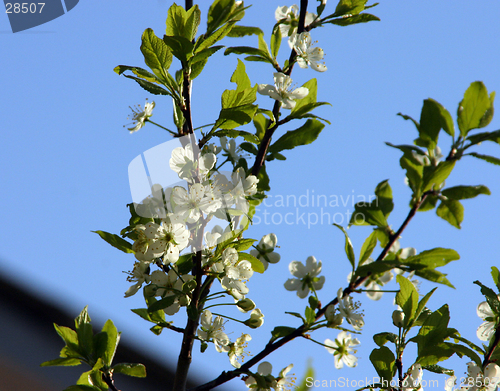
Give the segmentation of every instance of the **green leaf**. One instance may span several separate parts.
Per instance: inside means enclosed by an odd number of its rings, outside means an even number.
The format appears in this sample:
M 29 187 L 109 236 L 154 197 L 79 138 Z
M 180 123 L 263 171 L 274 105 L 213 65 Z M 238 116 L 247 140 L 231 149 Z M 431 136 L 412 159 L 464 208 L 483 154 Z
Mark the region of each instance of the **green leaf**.
M 211 56 L 218 51 L 224 47 L 225 46 L 214 46 L 203 50 L 202 50 L 198 52 L 190 59 L 190 64 L 192 65 L 197 63 L 198 62 L 205 61 Z M 192 75 L 193 70 L 191 73 L 191 78 L 193 78 Z
M 362 202 L 355 204 L 355 210 L 351 217 L 349 224 L 349 226 L 354 225 L 360 226 L 365 225 L 371 225 L 379 227 L 385 229 L 388 225 L 387 221 L 383 213 L 376 204 L 376 199 L 372 203 Z
M 449 312 L 448 306 L 446 304 L 432 313 L 426 320 L 420 329 L 418 335 L 414 338 L 417 339 L 419 356 L 421 356 L 421 352 L 433 346 L 443 342 L 448 336 L 448 332 Z M 425 365 L 431 365 L 430 363 Z
M 269 147 L 268 151 L 271 153 L 280 152 L 284 150 L 291 149 L 295 148 L 296 146 L 305 145 L 309 144 L 316 140 L 325 125 L 317 120 L 312 119 L 308 119 L 304 125 L 299 128 L 292 131 L 288 131 Z
M 420 270 L 416 270 L 414 274 L 418 276 L 433 282 L 439 283 L 447 286 L 451 288 L 455 288 L 449 281 L 446 277 L 446 274 L 440 272 L 436 270 L 430 269 L 422 269 Z
M 151 314 L 157 311 L 159 311 L 171 306 L 174 303 L 177 296 L 175 295 L 170 295 L 155 302 L 148 306 L 148 312 Z
M 339 225 L 334 223 L 333 225 L 340 229 L 344 234 L 345 236 L 345 247 L 344 245 L 345 252 L 350 263 L 354 271 L 355 265 L 355 256 L 353 247 L 350 239 L 347 233 L 343 227 Z
M 461 222 L 463 221 L 464 213 L 464 208 L 462 204 L 458 200 L 452 199 L 447 199 L 441 198 L 441 202 L 436 210 L 436 214 L 443 219 L 448 222 L 453 226 L 459 229 L 461 228 Z
M 158 78 L 153 74 L 142 68 L 138 67 L 127 66 L 123 65 L 119 65 L 114 68 L 114 71 L 119 75 L 123 74 L 124 72 L 128 70 L 132 71 L 135 75 L 148 81 L 154 83 L 158 82 Z
M 236 249 L 238 251 L 244 251 L 250 248 L 256 240 L 254 239 L 239 239 L 239 240 L 232 242 L 227 245 L 227 247 L 231 247 Z
M 291 111 L 290 118 L 300 118 L 304 114 L 312 110 L 315 107 L 307 108 L 307 111 L 305 106 L 309 106 L 317 103 L 317 82 L 316 78 L 312 78 L 301 86 L 308 89 L 308 95 L 301 99 L 297 101 L 295 107 Z
M 442 343 L 426 345 L 424 349 L 420 352 L 416 362 L 421 364 L 424 367 L 434 365 L 438 362 L 443 361 L 447 359 L 455 353 L 454 349 L 448 345 L 450 344 Z
M 249 35 L 258 35 L 263 34 L 263 32 L 260 28 L 256 27 L 250 27 L 237 25 L 233 27 L 228 35 L 230 37 L 241 37 Z
M 274 59 L 276 59 L 277 58 L 282 39 L 280 30 L 276 25 L 271 36 L 271 53 Z
M 50 366 L 76 366 L 81 364 L 81 360 L 76 358 L 66 357 L 63 357 L 44 362 L 40 365 L 43 367 Z
M 383 383 L 391 381 L 394 376 L 396 368 L 395 365 L 395 358 L 393 353 L 390 349 L 385 346 L 381 347 L 373 350 L 369 357 L 374 367 L 382 382 Z
M 312 296 L 309 296 L 308 300 L 310 307 L 314 310 L 316 310 L 318 307 L 319 302 L 316 296 L 310 295 Z
M 375 190 L 375 195 L 377 196 L 376 203 L 380 208 L 386 218 L 388 217 L 394 206 L 392 194 L 392 190 L 388 182 L 388 180 L 384 180 L 378 184 Z
M 374 15 L 366 13 L 363 13 L 355 15 L 348 17 L 329 20 L 323 23 L 329 23 L 334 24 L 340 26 L 347 26 L 355 24 L 364 23 L 366 23 L 372 21 L 381 21 L 379 20 L 381 19 Z
M 126 253 L 135 253 L 132 249 L 132 244 L 129 242 L 121 238 L 120 236 L 103 231 L 97 230 L 99 231 L 91 231 L 98 234 L 101 238 L 114 247 Z
M 426 148 L 429 150 L 433 150 L 437 145 L 439 133 L 441 129 L 443 120 L 440 108 L 437 102 L 431 99 L 426 99 L 424 102 L 421 113 L 419 131 L 419 137 L 417 140 L 416 144 Z
M 170 49 L 175 57 L 182 63 L 186 63 L 193 55 L 194 46 L 192 42 L 184 37 L 180 36 L 172 36 L 164 35 L 163 40 Z
M 193 255 L 194 254 L 191 253 L 187 254 L 181 255 L 175 265 L 176 265 L 178 273 L 182 275 L 190 273 L 193 268 Z
M 88 357 L 92 354 L 93 348 L 93 332 L 91 324 L 91 320 L 88 314 L 87 310 L 88 306 L 86 306 L 75 320 L 75 326 L 78 339 L 78 344 L 81 349 L 86 357 Z
M 488 118 L 490 110 L 492 106 L 487 90 L 483 83 L 478 81 L 472 83 L 466 91 L 463 99 L 458 106 L 457 115 L 457 121 L 460 131 L 461 136 L 465 138 L 470 130 L 486 126 L 481 122 L 486 122 L 483 117 Z
M 361 248 L 360 257 L 358 264 L 359 265 L 361 265 L 369 258 L 377 244 L 377 234 L 374 230 L 364 242 Z
M 142 42 L 140 49 L 144 57 L 145 62 L 157 77 L 161 80 L 165 82 L 168 78 L 167 74 L 172 62 L 172 52 L 162 39 L 157 37 L 152 29 L 148 28 L 144 32 L 142 36 Z
M 423 366 L 423 370 L 424 369 L 431 372 L 439 374 L 445 374 L 449 376 L 453 376 L 454 375 L 454 371 L 450 369 L 445 368 L 438 365 L 426 365 L 428 366 Z
M 406 265 L 410 265 L 417 270 L 419 264 L 423 268 L 428 268 L 426 267 L 434 268 L 446 265 L 447 264 L 452 261 L 460 259 L 459 254 L 455 250 L 443 248 L 435 248 L 433 249 L 424 251 L 414 256 L 412 256 L 407 258 L 402 262 Z
M 289 334 L 293 333 L 295 330 L 295 328 L 286 326 L 276 326 L 271 332 L 272 336 L 271 341 L 275 341 L 280 338 L 286 337 Z
M 398 337 L 396 334 L 388 332 L 383 332 L 381 333 L 375 334 L 373 337 L 374 342 L 380 347 L 384 346 L 387 342 L 397 343 Z
M 340 0 L 337 5 L 335 11 L 335 15 L 337 16 L 350 15 L 354 15 L 358 14 L 364 10 L 367 0 Z
M 451 347 L 454 351 L 460 357 L 464 356 L 464 355 L 468 357 L 476 363 L 479 367 L 482 365 L 482 361 L 478 355 L 478 354 L 468 347 L 462 345 L 450 343 L 446 344 Z
M 500 290 L 500 273 L 498 268 L 494 266 L 491 269 L 491 274 L 494 282 L 498 289 Z
M 500 130 L 495 130 L 497 131 L 489 132 L 485 132 L 479 133 L 472 135 L 468 135 L 467 140 L 470 141 L 471 145 L 479 144 L 480 143 L 484 141 L 491 141 L 500 144 Z
M 62 338 L 66 345 L 67 345 L 72 348 L 78 346 L 78 337 L 76 331 L 75 331 L 70 328 L 64 326 L 60 326 L 54 323 L 54 327 L 58 335 Z
M 241 137 L 245 139 L 245 140 L 254 144 L 258 144 L 259 143 L 259 139 L 253 134 L 245 131 L 234 129 L 223 129 L 225 130 L 220 130 L 215 132 L 212 136 L 222 137 L 224 137 L 223 136 L 232 138 Z
M 181 6 L 174 4 L 169 8 L 166 23 L 166 36 L 179 36 L 191 41 L 195 38 L 199 24 L 200 24 L 201 12 L 196 4 L 187 11 Z
M 242 3 L 237 3 L 233 0 L 217 0 L 212 3 L 209 9 L 208 13 L 207 22 L 207 31 L 205 35 L 210 35 L 221 26 L 228 22 L 236 22 L 240 20 L 244 15 L 244 11 L 245 9 Z
M 415 313 L 414 319 L 412 321 L 405 323 L 407 324 L 407 328 L 409 329 L 418 321 L 420 316 L 423 312 L 428 301 L 437 288 L 434 288 L 424 296 L 419 302 L 416 310 Z
M 419 296 L 412 282 L 407 279 L 401 275 L 396 276 L 396 282 L 400 285 L 400 289 L 396 296 L 396 302 L 402 309 L 405 315 L 405 323 L 408 325 L 414 320 L 418 306 L 418 300 Z
M 238 259 L 239 261 L 244 260 L 249 261 L 251 264 L 253 272 L 254 271 L 262 274 L 265 270 L 264 266 L 261 261 L 252 255 L 251 254 L 239 252 L 238 255 Z
M 112 367 L 113 373 L 118 373 L 123 374 L 129 376 L 142 378 L 146 377 L 146 369 L 144 365 L 143 364 L 131 363 L 119 363 L 121 364 L 117 364 Z
M 469 199 L 474 198 L 480 194 L 491 195 L 490 190 L 486 186 L 482 185 L 476 186 L 458 186 L 452 187 L 442 190 L 441 194 L 446 197 L 456 200 Z
M 454 167 L 456 161 L 442 161 L 436 166 L 425 166 L 423 172 L 423 176 L 422 191 L 424 192 L 434 187 L 439 187 L 446 179 L 450 174 Z
M 251 56 L 255 58 L 250 59 L 249 57 L 245 58 L 247 60 L 260 61 L 272 64 L 274 63 L 272 58 L 266 52 L 259 49 L 253 47 L 243 46 L 238 46 L 234 47 L 230 47 L 225 50 L 224 55 L 228 55 L 232 53 L 237 54 L 246 54 Z
M 492 164 L 499 165 L 500 165 L 500 159 L 492 156 L 479 154 L 472 152 L 468 154 L 477 158 L 485 161 Z
M 307 323 L 308 324 L 310 325 L 314 323 L 316 319 L 315 320 L 316 316 L 315 312 L 311 307 L 307 306 L 305 310 L 305 316 Z
M 102 359 L 104 364 L 107 366 L 110 366 L 114 358 L 116 351 L 120 338 L 120 334 L 111 320 L 107 320 L 102 329 L 102 333 L 104 333 L 107 337 L 104 351 L 98 353 L 97 357 Z
M 401 113 L 396 114 L 406 120 L 411 120 L 414 124 L 417 129 L 418 132 L 420 124 L 416 121 L 416 120 L 409 116 Z
M 170 92 L 159 86 L 158 85 L 134 76 L 128 75 L 123 75 L 126 77 L 136 81 L 143 89 L 155 95 L 168 95 L 173 96 Z
M 498 316 L 500 313 L 500 302 L 498 298 L 498 295 L 490 288 L 484 285 L 480 282 L 478 281 L 474 281 L 474 285 L 475 284 L 481 287 L 481 292 L 485 297 L 487 302 L 494 313 Z

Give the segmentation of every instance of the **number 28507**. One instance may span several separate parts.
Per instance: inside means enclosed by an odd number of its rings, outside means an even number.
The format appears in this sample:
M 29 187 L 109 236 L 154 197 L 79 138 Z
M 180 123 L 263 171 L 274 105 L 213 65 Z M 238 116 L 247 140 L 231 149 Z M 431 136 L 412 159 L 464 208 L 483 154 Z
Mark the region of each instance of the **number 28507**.
M 6 7 L 6 13 L 41 13 L 45 5 L 45 3 L 5 3 Z

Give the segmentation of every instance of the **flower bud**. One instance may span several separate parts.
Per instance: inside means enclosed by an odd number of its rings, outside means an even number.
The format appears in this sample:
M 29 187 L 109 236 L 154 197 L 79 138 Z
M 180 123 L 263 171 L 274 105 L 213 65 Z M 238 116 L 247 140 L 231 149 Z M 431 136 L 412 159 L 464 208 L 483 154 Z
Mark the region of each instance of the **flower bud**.
M 251 328 L 257 328 L 263 325 L 264 321 L 264 316 L 260 310 L 261 309 L 254 309 L 251 314 L 251 318 L 247 320 L 243 323 Z
M 404 323 L 404 320 L 405 316 L 403 311 L 399 310 L 395 310 L 392 315 L 393 323 L 396 327 L 403 327 Z
M 250 299 L 246 298 L 241 300 L 240 300 L 236 303 L 238 308 L 239 309 L 244 312 L 247 312 L 252 310 L 255 309 L 255 303 Z

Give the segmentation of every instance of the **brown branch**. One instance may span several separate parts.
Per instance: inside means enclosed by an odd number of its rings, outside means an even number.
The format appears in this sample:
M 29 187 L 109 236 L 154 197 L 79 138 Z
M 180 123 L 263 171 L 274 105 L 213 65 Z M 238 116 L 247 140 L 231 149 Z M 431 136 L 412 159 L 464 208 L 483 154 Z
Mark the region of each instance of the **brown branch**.
M 227 372 L 222 372 L 216 379 L 190 390 L 191 391 L 208 391 L 248 371 L 254 365 L 271 353 L 295 338 L 302 336 L 307 330 L 305 325 L 301 325 L 288 335 L 276 341 L 267 344 L 263 350 L 243 365 L 239 369 Z M 429 194 L 433 194 L 433 191 L 428 191 L 423 194 L 418 202 L 413 206 L 408 215 L 396 233 L 392 235 L 388 243 L 377 258 L 375 262 L 383 260 L 392 246 L 407 226 Z M 343 291 L 343 297 L 347 296 L 362 284 L 370 275 L 359 278 Z M 325 314 L 328 305 L 338 305 L 338 298 L 336 298 L 318 311 L 316 315 L 316 320 L 318 320 Z M 500 333 L 498 338 L 500 339 Z
M 271 142 L 272 135 L 279 126 L 280 124 L 278 120 L 280 113 L 281 104 L 276 100 L 272 111 L 276 123 L 267 129 L 258 150 L 252 170 L 252 175 L 257 176 L 261 168 L 264 164 L 266 154 Z M 307 12 L 308 0 L 301 0 L 298 29 L 297 32 L 299 34 L 305 31 L 305 17 Z M 288 76 L 291 74 L 297 54 L 294 49 L 292 49 L 288 61 L 289 66 L 284 73 Z
M 483 368 L 491 362 L 491 357 L 493 353 L 499 344 L 500 342 L 500 325 L 498 325 L 495 331 L 494 338 L 494 339 L 486 355 L 485 356 L 482 364 Z

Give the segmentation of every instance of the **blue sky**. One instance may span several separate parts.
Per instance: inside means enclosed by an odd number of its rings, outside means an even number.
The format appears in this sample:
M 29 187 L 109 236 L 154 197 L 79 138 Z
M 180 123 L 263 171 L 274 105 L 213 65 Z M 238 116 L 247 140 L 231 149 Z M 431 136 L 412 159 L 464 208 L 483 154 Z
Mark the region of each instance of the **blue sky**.
M 2 215 L 0 257 L 0 271 L 31 292 L 56 302 L 76 316 L 86 304 L 98 324 L 111 317 L 125 340 L 167 362 L 175 363 L 181 337 L 165 331 L 159 338 L 148 331 L 149 325 L 129 310 L 143 307 L 141 295 L 124 300 L 126 271 L 132 269 L 133 257 L 115 250 L 90 231 L 99 229 L 117 233 L 129 222 L 126 204 L 131 201 L 127 170 L 130 162 L 143 152 L 170 139 L 165 132 L 151 125 L 131 136 L 125 128 L 130 105 L 144 104 L 145 98 L 157 101 L 153 120 L 171 128 L 171 100 L 151 96 L 133 82 L 112 72 L 116 64 L 145 66 L 139 49 L 141 33 L 149 27 L 162 37 L 169 1 L 144 2 L 125 0 L 121 2 L 80 2 L 72 11 L 55 20 L 22 33 L 11 34 L 7 16 L 0 16 L 0 39 L 4 55 L 0 74 L 2 118 L 0 168 Z M 396 205 L 389 222 L 397 229 L 406 216 L 410 193 L 403 180 L 398 152 L 383 143 L 408 144 L 417 136 L 413 125 L 395 114 L 399 112 L 419 118 L 423 99 L 431 97 L 446 106 L 455 118 L 457 105 L 471 81 L 482 80 L 490 92 L 500 88 L 499 3 L 493 0 L 482 0 L 480 10 L 474 2 L 462 0 L 454 2 L 384 2 L 370 11 L 382 21 L 347 27 L 329 26 L 313 31 L 313 37 L 324 50 L 328 71 L 323 74 L 296 68 L 292 76 L 298 87 L 314 76 L 318 81 L 318 100 L 332 102 L 315 113 L 331 121 L 314 144 L 286 152 L 287 162 L 273 161 L 268 166 L 272 187 L 269 205 L 280 196 L 322 195 L 343 197 L 370 196 L 378 182 L 389 178 Z M 491 287 L 490 266 L 498 264 L 498 222 L 500 218 L 500 168 L 471 158 L 461 160 L 446 185 L 488 185 L 493 195 L 464 201 L 465 219 L 461 230 L 457 230 L 430 212 L 419 213 L 401 238 L 402 247 L 414 247 L 421 251 L 436 247 L 455 248 L 462 258 L 445 269 L 456 291 L 441 285 L 428 305 L 434 310 L 449 302 L 452 318 L 450 325 L 478 344 L 475 332 L 481 321 L 476 315 L 476 306 L 483 299 L 473 281 L 478 279 Z M 275 325 L 296 325 L 295 319 L 283 311 L 303 311 L 306 303 L 282 287 L 289 276 L 288 263 L 293 260 L 305 261 L 310 254 L 322 261 L 326 284 L 319 294 L 322 301 L 327 303 L 346 282 L 349 266 L 343 251 L 343 234 L 327 223 L 306 226 L 299 221 L 294 224 L 259 224 L 251 228 L 247 235 L 257 239 L 270 232 L 277 234 L 282 260 L 264 275 L 251 278 L 250 295 L 265 314 L 265 326 L 254 332 L 250 349 L 255 355 L 266 343 Z M 390 293 L 378 302 L 371 302 L 363 295 L 356 296 L 365 312 L 366 328 L 360 337 L 359 364 L 355 369 L 334 370 L 333 357 L 320 347 L 306 341 L 295 341 L 268 358 L 277 372 L 293 361 L 295 374 L 300 377 L 310 356 L 319 379 L 363 379 L 375 375 L 368 358 L 374 345 L 370 336 L 379 331 L 394 331 L 390 316 L 394 308 Z M 237 56 L 214 55 L 193 86 L 193 119 L 196 126 L 213 122 L 220 108 L 219 95 L 232 84 L 228 80 L 237 63 Z M 195 353 L 193 368 L 201 379 L 209 380 L 230 367 L 227 358 L 210 347 L 205 354 Z M 258 3 L 248 10 L 243 24 L 262 27 L 268 40 L 277 6 L 286 4 L 272 0 Z M 272 69 L 267 64 L 245 63 L 252 83 L 272 83 Z M 275 221 L 285 212 L 321 214 L 320 208 L 310 206 L 285 208 L 275 204 L 260 210 L 276 216 Z M 350 232 L 357 254 L 370 229 L 353 227 Z M 498 145 L 484 143 L 478 152 L 500 157 Z M 468 361 L 453 360 L 450 365 L 461 377 Z M 328 208 L 330 214 L 352 211 L 352 203 Z M 225 327 L 233 340 L 244 330 L 230 324 Z M 315 339 L 335 338 L 336 330 L 319 331 Z M 260 107 L 271 108 L 273 102 L 265 96 L 257 98 Z M 500 117 L 494 118 L 486 131 L 500 129 Z M 439 144 L 446 152 L 450 142 L 443 134 Z M 288 46 L 283 42 L 280 59 L 288 58 Z M 419 288 L 423 294 L 435 285 L 423 282 Z M 233 39 L 225 39 L 225 46 L 242 44 Z M 413 364 L 412 353 L 407 352 L 405 365 Z M 208 2 L 202 3 L 203 28 Z M 235 380 L 229 389 L 245 389 Z M 246 44 L 256 45 L 256 37 L 246 39 Z M 177 324 L 182 327 L 185 321 L 180 315 Z M 327 10 L 335 7 L 330 0 Z

